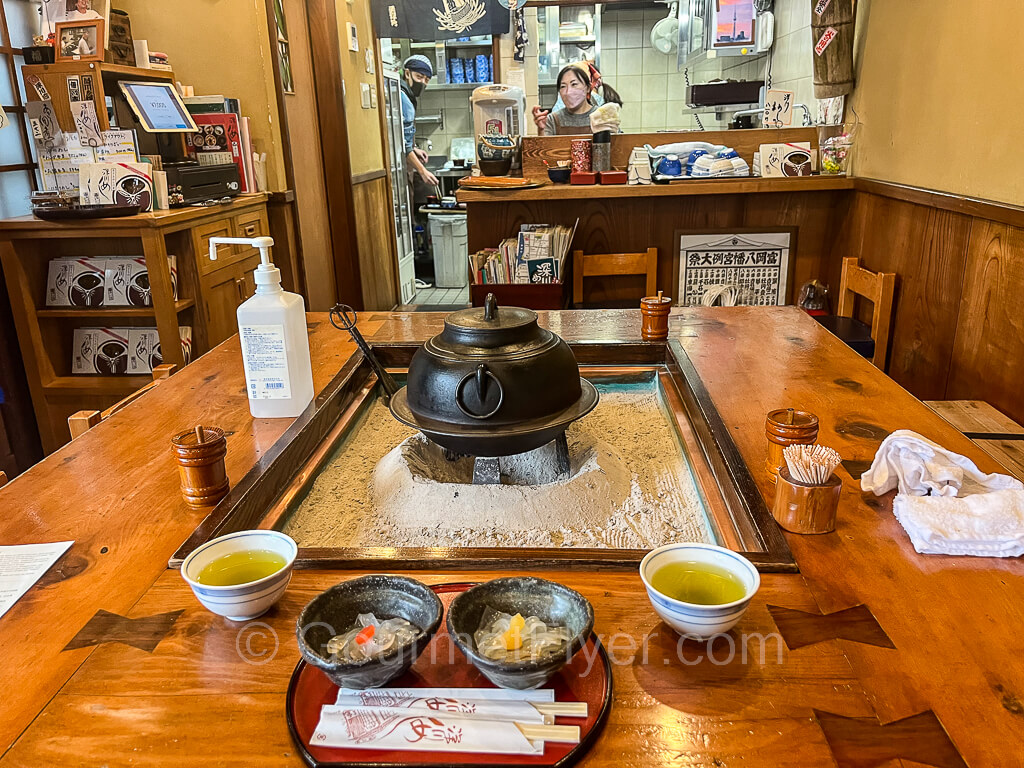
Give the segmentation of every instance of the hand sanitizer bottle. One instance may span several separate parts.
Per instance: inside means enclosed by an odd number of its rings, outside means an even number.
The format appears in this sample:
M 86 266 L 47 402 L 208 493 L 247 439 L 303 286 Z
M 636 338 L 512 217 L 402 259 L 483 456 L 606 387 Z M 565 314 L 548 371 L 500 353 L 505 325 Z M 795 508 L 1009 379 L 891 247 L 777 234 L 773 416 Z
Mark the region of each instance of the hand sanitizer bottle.
M 275 242 L 269 237 L 250 238 L 210 238 L 210 257 L 215 260 L 217 243 L 239 243 L 251 245 L 260 249 L 261 263 L 254 274 L 256 293 L 237 308 L 237 315 L 248 399 L 251 413 L 254 418 L 296 417 L 309 405 L 314 395 L 304 302 L 300 295 L 284 291 L 281 286 L 281 273 L 270 260 L 269 250 Z

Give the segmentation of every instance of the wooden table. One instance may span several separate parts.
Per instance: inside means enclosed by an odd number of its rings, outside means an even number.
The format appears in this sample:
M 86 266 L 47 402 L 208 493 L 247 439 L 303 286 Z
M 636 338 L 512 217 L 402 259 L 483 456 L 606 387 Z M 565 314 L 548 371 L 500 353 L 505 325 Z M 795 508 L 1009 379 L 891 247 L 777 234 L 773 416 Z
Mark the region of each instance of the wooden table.
M 676 639 L 654 616 L 635 573 L 543 573 L 582 591 L 595 605 L 596 625 L 614 659 L 615 699 L 608 725 L 582 764 L 609 766 L 734 766 L 1016 766 L 1024 753 L 1024 576 L 1018 561 L 917 555 L 891 512 L 891 498 L 862 495 L 855 480 L 887 432 L 906 426 L 974 459 L 985 472 L 997 470 L 995 462 L 955 429 L 792 307 L 677 310 L 670 329 L 687 350 L 766 497 L 772 489 L 764 469 L 763 416 L 774 407 L 795 404 L 820 415 L 822 440 L 847 456 L 839 524 L 832 535 L 787 537 L 802 573 L 765 575 L 760 593 L 734 633 L 736 656 L 723 638 L 708 646 L 687 642 L 676 656 Z M 356 575 L 352 572 L 298 572 L 282 602 L 256 625 L 241 628 L 204 611 L 165 560 L 203 517 L 183 506 L 167 442 L 173 430 L 201 421 L 230 429 L 228 471 L 233 480 L 252 467 L 284 431 L 289 421 L 253 420 L 247 411 L 237 339 L 233 338 L 0 490 L 0 508 L 17 511 L 0 522 L 3 544 L 76 539 L 76 545 L 0 622 L 5 696 L 0 767 L 56 765 L 301 765 L 284 725 L 284 691 L 298 655 L 292 633 L 297 610 L 321 589 Z M 541 321 L 571 340 L 608 341 L 639 337 L 637 311 L 542 313 Z M 360 318 L 364 333 L 374 341 L 422 340 L 440 328 L 443 314 L 375 314 Z M 322 315 L 309 315 L 315 385 L 320 390 L 354 350 Z M 491 578 L 491 573 L 418 573 L 426 583 Z

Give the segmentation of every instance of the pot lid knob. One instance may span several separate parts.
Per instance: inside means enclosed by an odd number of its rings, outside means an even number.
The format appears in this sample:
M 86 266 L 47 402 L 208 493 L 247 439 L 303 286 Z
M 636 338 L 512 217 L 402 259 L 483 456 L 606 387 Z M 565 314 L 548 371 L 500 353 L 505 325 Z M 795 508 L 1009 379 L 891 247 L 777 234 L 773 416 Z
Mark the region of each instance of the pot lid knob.
M 496 319 L 497 315 L 498 306 L 496 298 L 493 293 L 488 293 L 485 299 L 484 308 L 484 319 L 488 321 L 492 321 Z

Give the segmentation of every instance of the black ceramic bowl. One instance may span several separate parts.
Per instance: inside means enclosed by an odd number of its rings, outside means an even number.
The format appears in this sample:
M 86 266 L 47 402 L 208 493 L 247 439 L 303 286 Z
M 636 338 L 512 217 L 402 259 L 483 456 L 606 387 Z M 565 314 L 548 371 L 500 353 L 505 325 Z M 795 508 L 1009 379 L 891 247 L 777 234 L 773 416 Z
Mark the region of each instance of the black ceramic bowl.
M 341 583 L 320 594 L 304 607 L 298 618 L 296 631 L 299 649 L 306 662 L 321 669 L 337 686 L 359 689 L 379 687 L 406 671 L 427 646 L 441 623 L 442 604 L 434 592 L 421 582 L 405 577 L 377 574 L 366 576 Z M 379 619 L 404 618 L 422 630 L 422 635 L 416 641 L 389 651 L 377 658 L 357 663 L 333 661 L 325 649 L 329 640 L 353 627 L 359 613 L 374 613 Z
M 448 608 L 447 629 L 453 641 L 463 654 L 492 682 L 500 687 L 524 690 L 538 688 L 563 667 L 585 644 L 593 628 L 594 616 L 591 604 L 578 592 L 551 581 L 532 577 L 505 577 L 474 587 L 456 597 Z M 566 627 L 571 638 L 565 651 L 536 661 L 500 662 L 486 658 L 477 652 L 473 636 L 479 627 L 482 616 L 487 606 L 508 614 L 521 613 L 524 617 L 537 616 L 547 624 Z
M 488 176 L 500 176 L 507 175 L 510 171 L 513 159 L 511 155 L 504 159 L 488 159 L 480 158 L 478 165 L 483 175 Z
M 567 167 L 548 167 L 548 173 L 549 179 L 554 183 L 568 183 L 570 180 L 571 168 Z

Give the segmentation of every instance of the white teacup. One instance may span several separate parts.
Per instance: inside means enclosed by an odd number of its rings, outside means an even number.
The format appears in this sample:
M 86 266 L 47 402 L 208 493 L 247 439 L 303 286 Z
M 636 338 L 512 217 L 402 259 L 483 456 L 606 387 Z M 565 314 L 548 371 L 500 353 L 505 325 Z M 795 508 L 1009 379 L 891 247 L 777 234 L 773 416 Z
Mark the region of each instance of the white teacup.
M 640 575 L 654 609 L 664 621 L 681 634 L 700 639 L 705 639 L 728 631 L 740 620 L 760 585 L 760 576 L 755 566 L 746 558 L 734 551 L 713 545 L 700 543 L 680 543 L 666 545 L 653 550 L 644 557 L 640 565 Z M 741 599 L 726 604 L 706 605 L 681 601 L 663 594 L 652 586 L 651 579 L 655 571 L 674 562 L 693 562 L 712 565 L 727 571 L 739 579 L 746 590 Z

